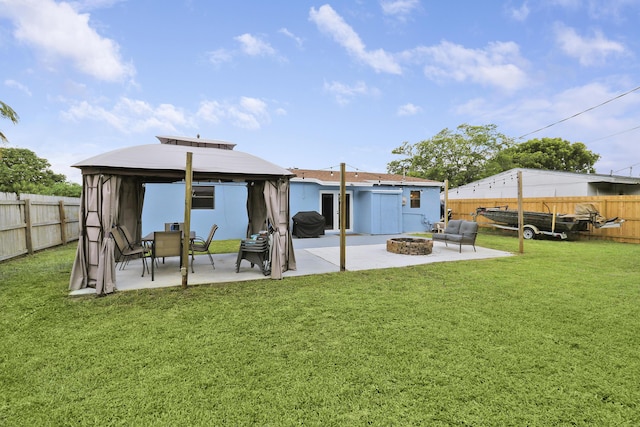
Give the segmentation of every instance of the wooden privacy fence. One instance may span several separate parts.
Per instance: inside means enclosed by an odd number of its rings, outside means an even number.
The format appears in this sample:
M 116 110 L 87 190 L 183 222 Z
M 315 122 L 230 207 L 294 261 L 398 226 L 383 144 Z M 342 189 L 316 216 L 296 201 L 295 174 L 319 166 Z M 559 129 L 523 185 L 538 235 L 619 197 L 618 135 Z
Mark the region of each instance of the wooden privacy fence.
M 79 233 L 79 215 L 80 199 L 76 198 L 21 194 L 19 200 L 17 195 L 10 193 L 0 193 L 0 261 L 26 254 L 31 254 L 36 251 L 70 242 L 78 239 Z
M 608 219 L 617 217 L 626 220 L 620 228 L 602 229 L 593 228 L 588 235 L 602 239 L 631 243 L 640 243 L 640 196 L 598 196 L 576 197 L 549 197 L 527 198 L 523 199 L 523 211 L 553 212 L 555 206 L 556 213 L 575 214 L 575 205 L 583 203 L 590 203 L 595 205 L 601 215 Z M 511 209 L 517 209 L 518 203 L 517 198 L 487 198 L 483 199 L 448 199 L 448 208 L 452 210 L 452 218 L 472 220 L 477 207 L 488 207 L 507 206 Z M 476 221 L 482 226 L 492 222 L 482 216 L 478 216 Z

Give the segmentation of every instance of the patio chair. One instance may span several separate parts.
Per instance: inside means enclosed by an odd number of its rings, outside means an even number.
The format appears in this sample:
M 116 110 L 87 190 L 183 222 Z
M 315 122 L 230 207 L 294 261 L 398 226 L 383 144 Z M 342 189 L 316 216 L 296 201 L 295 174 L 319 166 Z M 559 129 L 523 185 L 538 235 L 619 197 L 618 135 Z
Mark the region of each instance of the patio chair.
M 131 248 L 124 237 L 119 228 L 116 226 L 111 229 L 110 233 L 116 245 L 121 254 L 120 261 L 120 270 L 124 270 L 130 259 L 137 257 L 141 257 L 143 266 L 142 276 L 144 276 L 145 267 L 148 272 L 148 267 L 146 264 L 146 255 L 148 251 L 143 247 Z
M 118 225 L 117 227 L 119 228 L 127 243 L 130 248 L 133 249 L 141 247 L 145 247 L 142 242 L 138 241 L 137 243 L 128 229 L 125 225 Z
M 152 282 L 154 279 L 155 259 L 159 257 L 180 256 L 180 267 L 183 263 L 182 256 L 182 234 L 180 231 L 158 232 L 157 230 L 154 234 L 154 238 L 152 246 L 152 258 L 151 262 L 152 266 L 151 270 L 152 276 Z
M 191 258 L 192 256 L 191 265 L 191 269 L 194 274 L 194 267 L 193 269 L 194 260 L 194 256 L 195 252 L 206 252 L 208 255 L 213 268 L 215 271 L 215 266 L 214 261 L 212 255 L 209 250 L 209 247 L 216 231 L 218 228 L 217 224 L 214 224 L 211 228 L 208 236 L 206 240 L 201 237 L 197 237 L 191 242 L 190 246 Z

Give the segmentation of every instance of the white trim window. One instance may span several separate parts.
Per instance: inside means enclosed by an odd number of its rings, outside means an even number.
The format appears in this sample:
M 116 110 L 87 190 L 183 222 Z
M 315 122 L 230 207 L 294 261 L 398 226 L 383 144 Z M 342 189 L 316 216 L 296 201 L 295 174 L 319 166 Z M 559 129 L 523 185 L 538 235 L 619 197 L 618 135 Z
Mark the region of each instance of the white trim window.
M 199 185 L 192 188 L 192 209 L 197 210 L 202 209 L 206 209 L 213 210 L 215 207 L 215 186 L 209 185 Z
M 421 191 L 419 190 L 411 190 L 410 193 L 410 208 L 420 208 L 421 202 Z

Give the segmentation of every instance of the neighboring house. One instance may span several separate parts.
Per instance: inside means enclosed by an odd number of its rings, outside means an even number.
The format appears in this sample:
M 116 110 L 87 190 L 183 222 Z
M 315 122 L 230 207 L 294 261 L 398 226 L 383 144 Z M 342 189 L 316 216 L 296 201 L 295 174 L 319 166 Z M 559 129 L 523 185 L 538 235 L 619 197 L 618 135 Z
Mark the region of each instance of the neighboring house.
M 523 198 L 547 197 L 603 196 L 612 195 L 640 195 L 640 177 L 628 177 L 598 174 L 591 174 L 520 168 L 516 168 L 458 187 L 449 189 L 448 199 L 514 198 L 518 197 L 518 185 L 517 178 L 518 172 L 522 172 L 522 193 Z
M 428 231 L 440 218 L 440 193 L 443 183 L 435 181 L 405 176 L 380 173 L 357 172 L 347 171 L 345 175 L 346 186 L 347 224 L 346 231 L 354 233 L 371 234 L 391 234 L 407 232 Z M 288 169 L 296 175 L 290 182 L 290 213 L 292 217 L 299 211 L 316 211 L 325 217 L 325 231 L 330 232 L 339 232 L 339 213 L 340 171 L 297 169 Z

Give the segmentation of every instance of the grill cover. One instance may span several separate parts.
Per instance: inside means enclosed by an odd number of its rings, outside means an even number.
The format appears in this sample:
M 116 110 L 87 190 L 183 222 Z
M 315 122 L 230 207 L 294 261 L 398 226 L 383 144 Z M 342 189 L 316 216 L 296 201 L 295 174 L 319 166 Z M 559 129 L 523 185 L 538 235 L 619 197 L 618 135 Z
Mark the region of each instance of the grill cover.
M 302 211 L 297 213 L 293 217 L 293 235 L 300 238 L 318 237 L 325 234 L 325 218 L 319 213 L 315 211 Z

